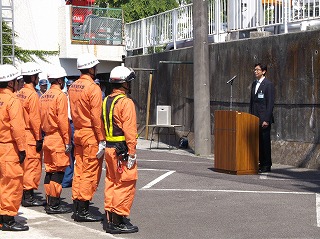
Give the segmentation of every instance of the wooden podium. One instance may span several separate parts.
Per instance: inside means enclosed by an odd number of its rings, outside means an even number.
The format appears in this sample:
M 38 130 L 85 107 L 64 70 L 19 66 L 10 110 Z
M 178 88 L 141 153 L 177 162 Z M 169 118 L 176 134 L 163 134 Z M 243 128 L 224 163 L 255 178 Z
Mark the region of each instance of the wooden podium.
M 215 121 L 214 126 L 214 170 L 220 172 L 240 175 L 249 174 L 258 174 L 259 148 L 259 118 L 248 113 L 233 111 L 220 111 L 215 111 L 214 116 Z

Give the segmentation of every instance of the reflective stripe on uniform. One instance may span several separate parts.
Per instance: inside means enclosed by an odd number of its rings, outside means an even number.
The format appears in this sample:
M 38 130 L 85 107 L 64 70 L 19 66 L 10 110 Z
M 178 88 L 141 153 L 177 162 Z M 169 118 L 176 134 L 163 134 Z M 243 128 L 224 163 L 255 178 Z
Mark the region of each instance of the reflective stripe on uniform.
M 121 132 L 117 132 L 121 135 L 114 135 L 114 126 L 117 126 L 114 124 L 113 117 L 113 113 L 114 107 L 117 101 L 121 98 L 126 97 L 124 94 L 120 94 L 116 96 L 112 99 L 112 101 L 110 107 L 108 107 L 108 99 L 113 97 L 110 97 L 108 96 L 104 99 L 103 104 L 103 117 L 105 128 L 106 134 L 106 138 L 107 142 L 118 142 L 125 141 L 125 137 L 123 131 L 119 128 L 116 129 L 119 131 L 121 130 Z

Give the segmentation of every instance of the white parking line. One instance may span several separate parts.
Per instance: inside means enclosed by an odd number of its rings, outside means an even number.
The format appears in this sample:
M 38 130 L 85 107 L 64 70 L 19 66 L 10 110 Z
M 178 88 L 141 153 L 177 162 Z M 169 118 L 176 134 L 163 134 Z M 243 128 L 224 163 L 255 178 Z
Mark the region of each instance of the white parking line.
M 317 227 L 320 227 L 320 194 L 316 194 L 316 208 L 317 222 Z
M 177 163 L 192 164 L 213 164 L 212 159 L 210 162 L 208 159 L 208 162 L 192 161 L 185 161 L 181 160 L 183 161 L 171 160 L 162 160 L 164 159 L 158 160 L 143 159 L 139 159 L 142 161 L 149 162 L 164 162 Z
M 100 239 L 104 238 L 117 239 L 121 239 L 120 237 L 116 237 L 103 231 L 103 229 L 99 230 L 93 229 L 75 222 L 71 222 L 65 219 L 60 215 L 50 215 L 43 212 L 39 212 L 35 210 L 23 207 L 20 207 L 18 215 L 16 218 L 17 221 L 23 221 L 27 220 L 27 224 L 29 227 L 29 231 L 14 232 L 10 231 L 1 231 L 0 238 L 11 239 L 27 239 L 34 238 L 49 239 L 82 238 L 91 238 Z
M 154 185 L 162 180 L 175 172 L 176 171 L 168 171 L 168 172 L 162 175 L 149 183 L 140 189 L 148 189 L 152 187 Z
M 138 168 L 138 171 L 163 171 L 167 172 L 171 170 L 161 169 L 152 169 L 142 168 Z
M 313 195 L 316 193 L 308 192 L 303 192 L 285 191 L 255 191 L 237 190 L 222 190 L 216 189 L 218 190 L 212 189 L 154 189 L 146 188 L 146 186 L 142 188 L 141 189 L 141 190 L 145 190 L 162 191 L 174 191 L 193 192 L 216 192 L 235 193 L 245 193 L 264 194 L 286 194 L 305 195 Z
M 175 172 L 177 171 L 172 171 L 160 169 L 140 169 L 138 170 L 145 171 L 167 171 L 167 172 L 149 183 L 140 189 L 140 190 L 155 191 L 172 191 L 193 192 L 215 192 L 236 193 L 244 193 L 265 194 L 282 194 L 303 195 L 316 195 L 316 209 L 317 227 L 320 227 L 320 194 L 316 194 L 312 192 L 305 192 L 283 191 L 259 191 L 237 190 L 227 190 L 195 189 L 160 189 L 150 188 L 154 185 Z M 260 175 L 260 179 L 264 180 L 268 179 L 275 180 L 293 180 L 291 179 L 271 178 L 266 175 Z M 150 160 L 148 161 L 152 161 L 154 160 Z
M 155 183 L 151 185 L 148 187 L 149 184 L 139 190 L 154 191 L 171 191 L 192 192 L 212 192 L 233 193 L 244 193 L 265 194 L 284 194 L 303 195 L 314 195 L 315 193 L 308 192 L 304 192 L 276 191 L 255 191 L 235 190 L 221 190 L 201 189 L 153 189 L 149 188 L 154 185 L 156 182 Z M 320 194 L 316 194 L 316 209 L 317 227 L 320 227 Z M 158 178 L 164 176 L 163 178 L 174 172 L 171 171 Z M 155 180 L 150 183 L 150 184 L 155 181 Z
M 260 175 L 259 178 L 262 180 L 267 180 L 284 181 L 301 181 L 301 179 L 291 178 L 283 178 L 279 177 L 276 175 L 272 175 L 272 176 L 265 174 L 264 175 Z M 309 179 L 306 181 L 311 182 L 319 182 L 320 180 L 320 179 Z
M 263 180 L 268 179 L 267 175 L 260 175 L 260 177 L 259 178 Z

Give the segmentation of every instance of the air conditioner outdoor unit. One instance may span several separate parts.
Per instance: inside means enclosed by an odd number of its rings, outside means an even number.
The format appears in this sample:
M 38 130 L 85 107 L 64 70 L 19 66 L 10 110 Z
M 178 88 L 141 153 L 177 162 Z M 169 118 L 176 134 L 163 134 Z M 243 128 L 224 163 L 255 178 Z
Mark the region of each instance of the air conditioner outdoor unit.
M 156 124 L 159 125 L 171 125 L 171 106 L 163 105 L 157 105 L 157 111 Z

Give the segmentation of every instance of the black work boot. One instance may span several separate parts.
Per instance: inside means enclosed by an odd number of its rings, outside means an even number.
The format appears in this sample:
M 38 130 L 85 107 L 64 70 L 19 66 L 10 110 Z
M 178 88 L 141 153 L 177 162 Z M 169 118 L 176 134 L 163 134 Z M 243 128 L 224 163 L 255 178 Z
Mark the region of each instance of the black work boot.
M 103 221 L 103 219 L 102 217 L 91 214 L 88 209 L 89 209 L 89 201 L 81 201 L 79 199 L 77 205 L 79 206 L 77 207 L 78 209 L 74 215 L 74 220 L 78 222 L 90 222 Z
M 46 211 L 48 209 L 49 205 L 50 196 L 46 194 L 46 201 L 44 210 Z
M 105 210 L 106 216 L 106 222 L 107 220 L 106 227 L 106 232 L 112 234 L 120 234 L 121 232 L 120 230 L 115 228 L 113 222 L 112 216 L 112 212 L 106 211 Z
M 34 193 L 33 189 L 29 190 L 25 190 L 23 191 L 22 206 L 26 207 L 39 206 L 44 206 L 46 203 L 37 199 L 34 197 Z
M 49 201 L 47 202 L 49 203 L 45 209 L 47 214 L 61 214 L 68 213 L 72 212 L 72 209 L 63 205 L 60 204 L 60 198 L 58 197 L 48 196 Z
M 78 206 L 79 200 L 73 200 L 73 214 L 72 218 L 76 217 L 75 216 L 78 212 Z
M 121 216 L 113 212 L 112 215 L 112 222 L 114 230 L 114 231 L 109 233 L 114 234 L 118 234 L 129 233 L 133 233 L 138 232 L 138 227 L 131 224 L 129 219 L 123 216 Z M 120 232 L 115 232 L 118 231 Z
M 4 216 L 0 215 L 0 229 L 1 231 L 3 221 L 3 217 Z
M 13 216 L 7 216 L 3 215 L 2 218 L 2 225 L 1 230 L 4 231 L 25 231 L 29 230 L 29 227 L 23 225 L 18 222 L 16 222 Z

